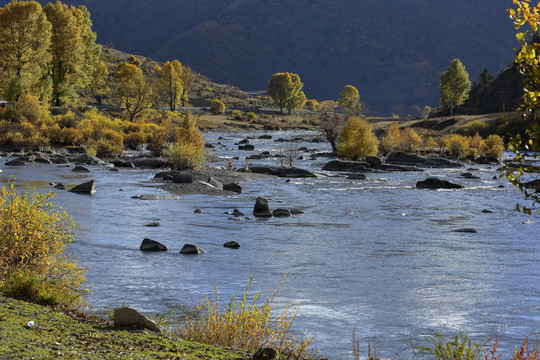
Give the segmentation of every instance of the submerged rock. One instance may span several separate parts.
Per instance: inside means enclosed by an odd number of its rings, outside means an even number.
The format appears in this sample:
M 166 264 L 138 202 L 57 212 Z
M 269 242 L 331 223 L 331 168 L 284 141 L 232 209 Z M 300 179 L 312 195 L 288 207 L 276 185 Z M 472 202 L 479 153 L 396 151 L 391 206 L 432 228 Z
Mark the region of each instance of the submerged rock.
M 225 248 L 238 249 L 241 247 L 239 243 L 235 241 L 230 241 L 223 244 L 223 245 Z
M 197 246 L 192 244 L 185 244 L 181 250 L 180 251 L 181 254 L 203 254 L 207 252 Z

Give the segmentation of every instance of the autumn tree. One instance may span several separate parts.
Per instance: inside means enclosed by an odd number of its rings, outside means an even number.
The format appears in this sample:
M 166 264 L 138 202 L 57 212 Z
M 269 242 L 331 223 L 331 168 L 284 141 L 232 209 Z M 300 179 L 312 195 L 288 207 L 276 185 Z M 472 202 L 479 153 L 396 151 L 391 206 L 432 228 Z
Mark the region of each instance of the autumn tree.
M 123 62 L 118 67 L 114 75 L 117 85 L 118 94 L 121 98 L 122 104 L 125 108 L 130 120 L 133 121 L 133 120 L 137 114 L 151 106 L 152 89 L 151 85 L 140 68 L 134 65 Z
M 98 103 L 98 104 L 102 104 L 103 99 L 107 98 L 110 93 L 110 88 L 108 87 L 107 80 L 109 73 L 108 67 L 104 62 L 100 60 L 96 65 L 91 77 L 91 81 L 89 86 L 92 96 Z
M 40 97 L 43 92 L 43 75 L 50 60 L 49 48 L 51 43 L 51 26 L 39 3 L 35 1 L 19 1 L 13 0 L 0 10 L 0 82 L 4 96 L 7 100 L 16 101 L 23 93 L 28 92 Z
M 376 156 L 378 153 L 378 145 L 379 143 L 377 137 L 373 134 L 372 127 L 363 117 L 350 117 L 345 126 L 341 131 L 338 138 L 337 149 L 339 153 L 340 157 L 356 160 L 356 159 L 368 156 Z
M 534 35 L 540 30 L 540 3 L 533 7 L 530 6 L 530 0 L 513 0 L 516 7 L 508 10 L 509 17 L 514 21 L 515 30 L 520 30 L 523 26 L 530 28 L 524 31 L 519 31 L 516 35 L 517 40 L 522 44 L 516 56 L 515 61 L 522 76 L 524 95 L 519 110 L 520 116 L 527 121 L 528 126 L 523 136 L 517 135 L 510 141 L 509 148 L 516 154 L 512 162 L 519 165 L 517 169 L 510 166 L 506 168 L 506 176 L 510 183 L 519 188 L 526 198 L 532 201 L 533 207 L 540 203 L 540 179 L 537 175 L 533 175 L 536 171 L 529 165 L 525 161 L 523 150 L 533 152 L 532 157 L 537 158 L 540 151 L 540 122 L 537 114 L 540 107 L 540 57 L 540 43 L 534 39 Z M 531 214 L 531 209 L 517 205 L 516 209 Z
M 306 100 L 305 94 L 301 91 L 304 84 L 300 81 L 300 77 L 296 74 L 290 73 L 276 73 L 269 79 L 267 92 L 271 99 L 280 107 L 280 111 L 283 112 L 283 108 L 287 108 L 290 114 L 292 109 L 298 108 L 299 105 L 303 106 Z
M 461 105 L 468 97 L 468 95 L 471 85 L 468 74 L 464 66 L 459 59 L 454 59 L 447 70 L 441 74 L 441 79 L 440 86 L 439 86 L 441 94 L 441 104 L 444 109 L 450 109 L 452 115 L 454 105 Z
M 184 94 L 184 83 L 183 74 L 184 68 L 178 60 L 175 60 L 171 62 L 167 61 L 161 68 L 158 68 L 159 78 L 159 84 L 160 92 L 166 101 L 171 111 L 175 111 L 181 101 Z
M 182 107 L 185 107 L 185 103 L 189 100 L 188 98 L 188 94 L 192 87 L 194 83 L 195 78 L 190 67 L 183 67 L 183 69 L 182 74 L 180 78 L 182 82 L 182 94 L 181 99 L 182 103 Z
M 338 102 L 341 107 L 351 116 L 359 116 L 361 113 L 361 109 L 362 107 L 358 90 L 352 85 L 346 85 L 340 95 Z
M 50 50 L 52 57 L 50 68 L 50 74 L 52 78 L 53 86 L 52 99 L 57 106 L 67 103 L 72 103 L 78 100 L 78 90 L 89 85 L 99 56 L 99 48 L 95 43 L 96 36 L 91 29 L 91 22 L 89 13 L 85 7 L 76 8 L 57 1 L 55 4 L 49 3 L 43 9 L 52 25 L 52 41 Z

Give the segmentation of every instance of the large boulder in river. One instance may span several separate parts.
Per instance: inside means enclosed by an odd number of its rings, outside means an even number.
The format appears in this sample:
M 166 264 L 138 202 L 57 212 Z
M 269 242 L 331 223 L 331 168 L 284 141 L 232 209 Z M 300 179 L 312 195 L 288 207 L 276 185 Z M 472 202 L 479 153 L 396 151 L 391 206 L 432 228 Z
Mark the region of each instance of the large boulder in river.
M 131 168 L 135 167 L 131 160 L 129 159 L 114 159 L 113 162 L 114 166 L 118 168 Z
M 379 158 L 375 156 L 368 156 L 365 158 L 365 162 L 369 164 L 372 167 L 374 167 L 382 164 L 382 160 Z
M 94 165 L 98 164 L 102 162 L 102 160 L 91 154 L 85 153 L 84 154 L 72 155 L 67 158 L 73 163 L 77 164 Z
M 156 323 L 132 308 L 124 307 L 114 309 L 114 327 L 142 327 L 154 332 L 161 333 L 160 329 Z
M 272 214 L 275 217 L 289 217 L 292 215 L 290 211 L 288 209 L 282 208 L 278 208 L 273 211 Z
M 241 186 L 235 183 L 225 183 L 227 184 L 223 184 L 223 190 L 227 191 L 231 191 L 236 193 L 241 194 L 243 190 Z
M 311 172 L 310 171 L 294 167 L 279 167 L 275 169 L 275 173 L 280 177 L 295 178 L 312 178 L 317 177 L 316 175 Z
M 95 194 L 96 192 L 96 182 L 95 180 L 91 180 L 89 181 L 81 184 L 74 187 L 70 190 L 69 191 L 71 192 L 83 194 Z
M 430 189 L 458 189 L 463 188 L 463 186 L 458 184 L 454 184 L 448 181 L 439 179 L 437 178 L 429 178 L 425 180 L 417 182 L 416 186 L 417 188 Z
M 263 197 L 259 197 L 256 199 L 256 203 L 253 210 L 253 215 L 256 217 L 271 217 L 273 216 L 271 211 L 270 211 L 268 198 Z
M 452 168 L 461 167 L 464 165 L 458 162 L 441 157 L 426 157 L 415 155 L 400 153 L 392 153 L 387 156 L 385 163 L 395 165 L 409 165 L 422 167 L 427 168 Z
M 142 251 L 148 252 L 152 252 L 167 251 L 168 250 L 166 246 L 154 240 L 153 240 L 146 238 L 141 242 L 140 249 Z
M 138 168 L 151 169 L 162 168 L 167 166 L 168 164 L 166 160 L 158 158 L 137 158 L 132 160 L 133 165 Z
M 322 170 L 325 171 L 333 171 L 356 172 L 361 172 L 368 171 L 371 167 L 369 163 L 365 162 L 352 161 L 336 160 L 332 160 L 325 164 Z
M 386 157 L 385 162 L 391 164 L 410 165 L 421 164 L 425 162 L 425 158 L 421 157 L 422 156 L 413 155 L 402 153 L 391 153 Z

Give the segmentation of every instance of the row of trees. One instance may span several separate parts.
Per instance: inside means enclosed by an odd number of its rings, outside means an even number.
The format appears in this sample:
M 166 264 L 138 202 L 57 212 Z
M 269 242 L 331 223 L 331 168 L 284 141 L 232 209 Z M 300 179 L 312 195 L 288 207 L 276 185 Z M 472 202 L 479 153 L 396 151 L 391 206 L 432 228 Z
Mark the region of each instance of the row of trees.
M 293 109 L 306 108 L 315 109 L 314 100 L 306 100 L 306 96 L 302 90 L 303 84 L 300 79 L 299 75 L 292 73 L 275 73 L 270 79 L 268 83 L 267 93 L 275 104 L 279 106 L 282 113 L 285 107 L 290 114 Z M 441 101 L 441 105 L 444 110 L 448 109 L 452 112 L 453 107 L 461 105 L 468 97 L 471 86 L 468 74 L 464 66 L 459 59 L 454 59 L 447 70 L 442 73 L 440 85 Z M 362 110 L 362 103 L 357 89 L 351 85 L 346 85 L 339 97 L 338 104 L 349 116 L 357 116 L 361 114 Z M 494 77 L 485 69 L 480 75 L 479 86 L 491 81 Z
M 57 106 L 78 104 L 81 93 L 85 90 L 99 103 L 110 96 L 113 87 L 121 105 L 125 107 L 129 119 L 133 120 L 140 112 L 157 103 L 166 104 L 172 112 L 188 100 L 188 93 L 194 82 L 194 77 L 189 67 L 184 66 L 177 60 L 166 62 L 163 66 L 153 63 L 144 69 L 140 60 L 132 56 L 117 66 L 104 62 L 101 58 L 101 47 L 95 43 L 96 35 L 92 30 L 92 22 L 87 8 L 83 6 L 75 7 L 63 4 L 59 1 L 42 6 L 37 1 L 19 1 L 13 0 L 0 10 L 0 88 L 4 99 L 16 104 L 23 94 L 29 94 L 47 104 L 51 103 Z

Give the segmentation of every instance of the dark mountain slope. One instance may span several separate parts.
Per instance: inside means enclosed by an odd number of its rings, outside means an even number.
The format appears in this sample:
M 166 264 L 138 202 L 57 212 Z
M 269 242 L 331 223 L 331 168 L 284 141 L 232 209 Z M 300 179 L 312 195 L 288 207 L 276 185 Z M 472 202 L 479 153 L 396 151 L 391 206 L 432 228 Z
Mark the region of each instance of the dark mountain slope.
M 177 59 L 217 82 L 233 84 L 247 90 L 265 90 L 268 78 L 277 71 L 297 72 L 304 81 L 306 96 L 321 99 L 337 99 L 345 84 L 355 85 L 371 110 L 384 114 L 395 112 L 404 115 L 411 112 L 412 104 L 437 106 L 439 75 L 446 69 L 453 58 L 460 58 L 474 80 L 485 66 L 493 73 L 505 68 L 512 58 L 513 48 L 516 44 L 513 27 L 504 10 L 512 4 L 507 0 L 457 0 L 453 1 L 407 0 L 130 0 L 103 1 L 94 0 L 69 0 L 68 3 L 86 4 L 91 12 L 99 43 L 113 42 L 118 48 L 128 52 L 148 55 L 158 60 Z

